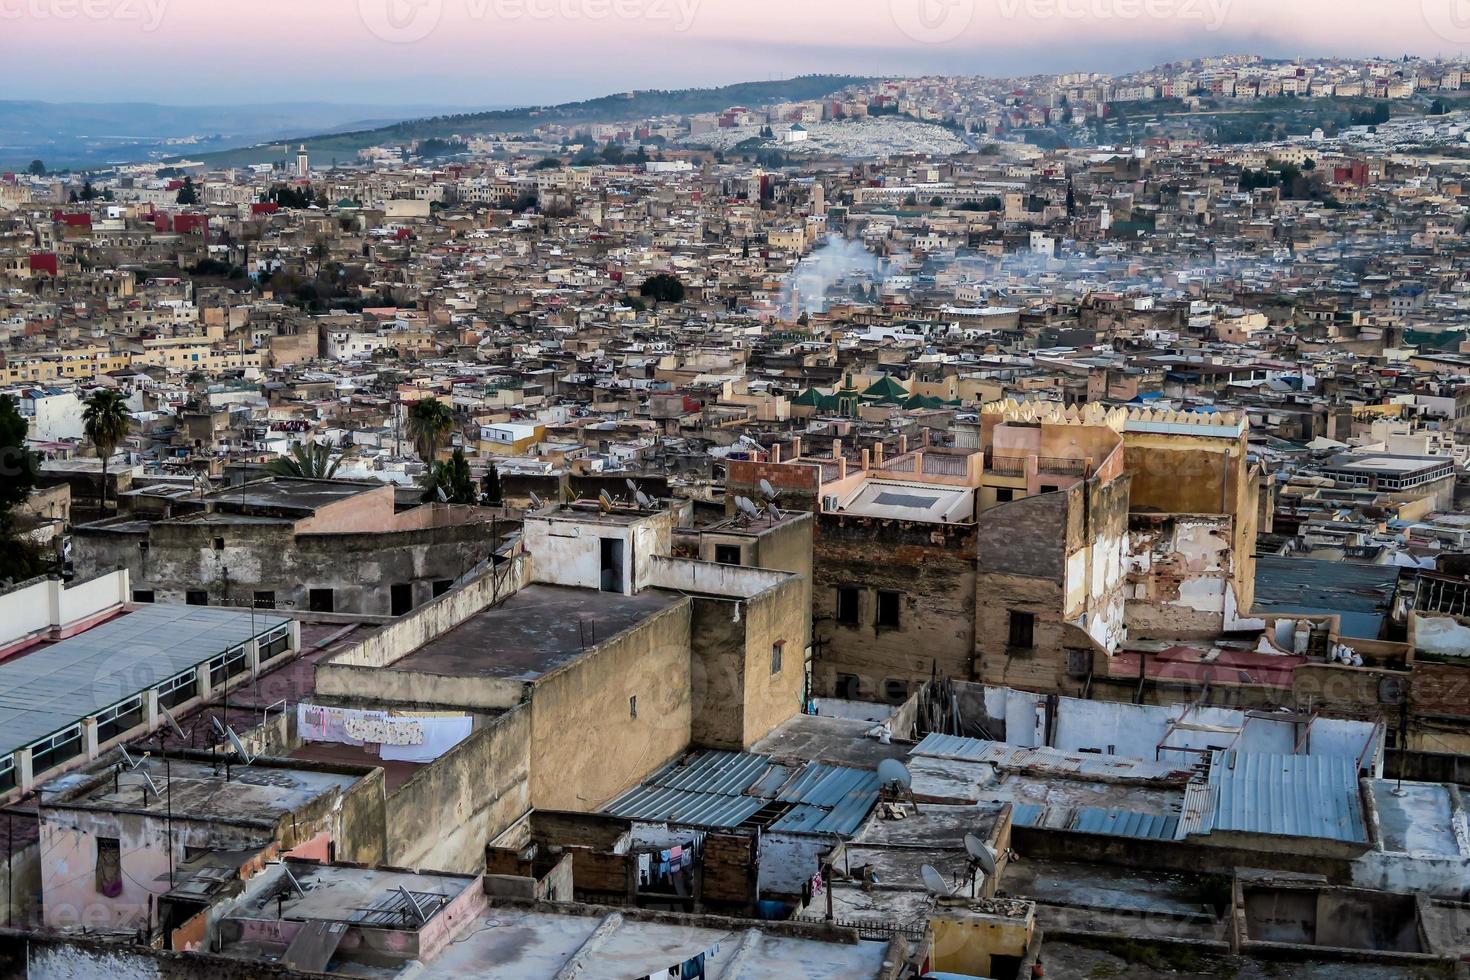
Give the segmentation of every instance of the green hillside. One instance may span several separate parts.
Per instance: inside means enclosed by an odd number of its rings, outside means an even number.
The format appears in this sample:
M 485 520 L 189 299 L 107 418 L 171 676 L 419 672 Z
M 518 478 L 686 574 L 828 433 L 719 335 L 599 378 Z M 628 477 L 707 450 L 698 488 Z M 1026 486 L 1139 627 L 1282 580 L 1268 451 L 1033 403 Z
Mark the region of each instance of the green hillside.
M 756 106 L 775 102 L 808 100 L 823 97 L 868 79 L 839 75 L 807 75 L 785 80 L 739 83 L 716 88 L 636 91 L 554 106 L 541 106 L 414 119 L 375 129 L 290 139 L 291 156 L 302 142 L 315 161 L 350 160 L 361 148 L 455 135 L 526 132 L 541 124 L 554 123 L 578 125 L 717 111 L 736 105 Z M 216 166 L 235 166 L 279 160 L 285 151 L 282 142 L 194 156 Z

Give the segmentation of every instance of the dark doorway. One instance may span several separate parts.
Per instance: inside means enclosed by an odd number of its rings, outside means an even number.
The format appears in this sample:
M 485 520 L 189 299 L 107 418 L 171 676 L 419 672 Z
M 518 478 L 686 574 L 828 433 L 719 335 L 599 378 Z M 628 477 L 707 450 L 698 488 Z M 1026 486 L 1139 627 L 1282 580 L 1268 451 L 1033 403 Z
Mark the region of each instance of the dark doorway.
M 601 548 L 600 566 L 601 570 L 601 591 L 621 593 L 624 591 L 623 576 L 624 542 L 618 539 L 605 538 L 600 540 Z
M 391 616 L 402 616 L 413 609 L 412 587 L 411 583 L 398 583 L 390 586 Z

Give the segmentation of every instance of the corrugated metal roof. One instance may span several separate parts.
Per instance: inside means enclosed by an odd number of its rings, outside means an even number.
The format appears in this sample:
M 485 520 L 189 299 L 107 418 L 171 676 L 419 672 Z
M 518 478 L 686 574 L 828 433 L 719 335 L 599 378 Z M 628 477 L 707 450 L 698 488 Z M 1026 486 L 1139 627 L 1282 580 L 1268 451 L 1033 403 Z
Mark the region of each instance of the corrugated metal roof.
M 0 663 L 0 755 L 8 754 L 155 686 L 289 622 L 278 616 L 189 605 L 145 604 L 133 611 L 102 623 L 75 636 Z
M 1080 832 L 1145 839 L 1175 840 L 1180 818 L 1176 815 L 1158 815 L 1129 810 L 1097 807 L 1082 807 L 1077 809 L 1071 822 L 1069 829 Z
M 1216 794 L 1212 829 L 1282 836 L 1320 838 L 1367 844 L 1367 839 L 1360 796 L 1356 760 L 1337 756 L 1310 756 L 1220 751 L 1213 752 L 1209 781 Z
M 1045 811 L 1044 806 L 1037 804 L 1012 803 L 1012 826 L 1030 827 L 1039 825 Z
M 1216 802 L 1216 794 L 1213 787 L 1205 783 L 1191 783 L 1186 787 L 1176 839 L 1182 840 L 1190 836 L 1204 835 L 1210 833 L 1213 828 L 1214 813 Z
M 910 751 L 911 755 L 987 763 L 1009 771 L 1057 775 L 1074 778 L 1107 778 L 1112 780 L 1183 781 L 1189 777 L 1189 770 L 1169 762 L 1087 753 L 1070 753 L 1048 748 L 1028 748 L 1007 743 L 930 733 Z
M 772 803 L 789 804 L 791 808 L 770 824 L 770 829 L 847 835 L 855 832 L 878 799 L 878 779 L 875 771 L 812 762 L 797 771 L 756 754 L 703 750 L 674 762 L 604 807 L 604 812 L 631 819 L 665 821 L 726 828 L 738 826 Z

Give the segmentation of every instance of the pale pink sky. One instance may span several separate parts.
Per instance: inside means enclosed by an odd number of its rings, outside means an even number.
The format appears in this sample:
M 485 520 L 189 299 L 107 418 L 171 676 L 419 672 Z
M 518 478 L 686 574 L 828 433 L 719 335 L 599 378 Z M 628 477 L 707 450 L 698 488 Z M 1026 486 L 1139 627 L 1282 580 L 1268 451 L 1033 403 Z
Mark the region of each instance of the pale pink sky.
M 638 87 L 680 87 L 814 72 L 1019 74 L 1072 70 L 1115 71 L 1204 54 L 1248 51 L 1276 56 L 1335 54 L 1459 54 L 1470 49 L 1470 2 L 1455 0 L 781 0 L 0 0 L 0 99 L 103 101 L 130 99 L 197 104 L 293 100 L 470 105 L 551 102 Z

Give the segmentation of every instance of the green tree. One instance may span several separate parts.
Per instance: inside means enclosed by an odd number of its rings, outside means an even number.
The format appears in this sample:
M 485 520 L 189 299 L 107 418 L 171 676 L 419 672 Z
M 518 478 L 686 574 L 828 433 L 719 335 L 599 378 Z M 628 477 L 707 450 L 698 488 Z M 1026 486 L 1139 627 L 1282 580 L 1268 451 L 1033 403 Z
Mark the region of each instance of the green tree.
M 131 428 L 132 419 L 123 397 L 119 392 L 109 389 L 97 389 L 86 399 L 82 418 L 84 433 L 95 447 L 102 462 L 103 483 L 102 490 L 102 508 L 105 513 L 107 506 L 107 488 L 110 459 L 118 444 L 126 438 Z
M 562 167 L 562 161 L 555 157 L 544 157 L 535 164 L 533 169 L 540 170 L 558 169 Z
M 38 479 L 38 460 L 24 445 L 29 423 L 19 412 L 17 403 L 12 396 L 0 396 L 0 580 L 22 581 L 43 573 L 49 564 L 34 543 L 21 535 L 14 509 L 28 498 Z
M 25 439 L 28 429 L 28 420 L 19 413 L 17 400 L 11 395 L 0 395 L 0 520 L 8 518 L 13 508 L 26 500 L 37 483 L 38 469 L 36 455 L 26 448 Z
M 35 159 L 29 165 L 26 172 L 35 176 L 45 176 L 47 172 L 47 168 L 41 159 Z
M 450 407 L 434 398 L 425 398 L 414 403 L 407 414 L 406 426 L 409 437 L 415 447 L 415 451 L 426 465 L 432 468 L 439 450 L 446 445 L 454 427 L 454 417 Z
M 342 458 L 333 454 L 328 446 L 318 443 L 304 444 L 295 441 L 286 454 L 271 461 L 267 466 L 269 472 L 280 477 L 319 480 L 329 480 L 334 477 Z
M 487 468 L 482 479 L 482 499 L 485 504 L 492 506 L 500 506 L 503 502 L 503 492 L 498 470 L 492 462 Z
M 191 176 L 186 176 L 183 183 L 178 192 L 176 199 L 176 203 L 183 205 L 197 205 L 199 202 L 199 195 Z
M 659 302 L 681 302 L 685 296 L 685 288 L 682 282 L 676 276 L 662 271 L 646 279 L 642 284 L 639 291 L 641 296 L 652 299 L 656 308 Z
M 431 502 L 438 500 L 446 503 L 472 505 L 479 502 L 479 496 L 476 490 L 468 462 L 462 448 L 456 448 L 448 460 L 435 462 L 426 474 L 423 500 Z

